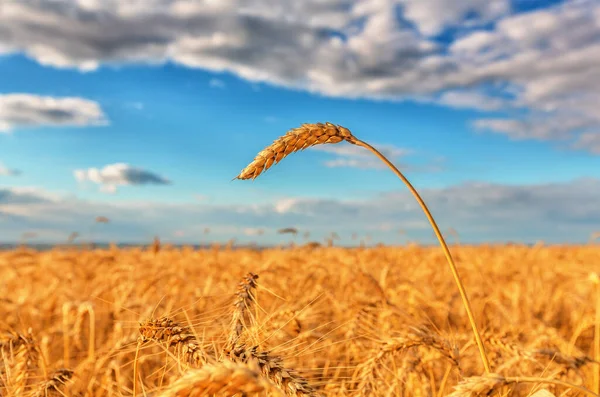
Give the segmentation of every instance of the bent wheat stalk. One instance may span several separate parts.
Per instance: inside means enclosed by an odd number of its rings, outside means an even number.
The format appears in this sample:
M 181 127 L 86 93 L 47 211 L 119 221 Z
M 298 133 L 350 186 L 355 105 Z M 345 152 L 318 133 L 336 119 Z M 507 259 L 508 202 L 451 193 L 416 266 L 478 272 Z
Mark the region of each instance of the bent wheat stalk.
M 452 256 L 441 232 L 427 206 L 417 191 L 403 174 L 382 154 L 369 144 L 356 138 L 347 128 L 327 122 L 328 123 L 305 124 L 289 131 L 284 135 L 277 139 L 269 146 L 262 150 L 248 166 L 242 170 L 238 176 L 234 178 L 243 180 L 254 179 L 273 165 L 277 163 L 290 154 L 317 145 L 338 143 L 344 141 L 363 147 L 369 150 L 390 168 L 407 187 L 419 204 L 426 216 L 442 248 L 456 283 L 474 334 L 484 368 L 486 373 L 491 372 L 489 363 L 482 340 L 475 321 L 469 300 Z

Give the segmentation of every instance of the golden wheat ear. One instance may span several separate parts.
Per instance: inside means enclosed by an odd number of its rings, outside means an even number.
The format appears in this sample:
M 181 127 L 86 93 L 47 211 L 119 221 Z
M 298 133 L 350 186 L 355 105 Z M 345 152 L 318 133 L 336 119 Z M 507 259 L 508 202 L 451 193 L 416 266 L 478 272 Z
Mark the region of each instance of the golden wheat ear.
M 372 146 L 354 136 L 347 128 L 327 122 L 328 123 L 305 124 L 289 131 L 260 152 L 255 158 L 235 179 L 254 179 L 273 165 L 277 163 L 290 154 L 308 147 L 323 144 L 330 144 L 345 141 L 363 147 L 371 152 L 390 168 L 407 187 L 420 206 L 427 218 L 443 250 L 459 292 L 475 337 L 485 372 L 491 374 L 491 370 L 484 346 L 474 318 L 470 303 L 454 261 L 444 238 L 431 213 L 420 195 L 405 176 L 382 154 Z
M 313 146 L 324 144 L 333 144 L 345 141 L 352 143 L 357 141 L 347 128 L 327 122 L 323 123 L 310 124 L 306 123 L 299 127 L 290 130 L 284 135 L 277 139 L 270 145 L 261 151 L 249 165 L 241 171 L 239 175 L 232 180 L 241 179 L 241 180 L 254 179 L 273 165 L 277 163 L 290 154 L 307 148 Z

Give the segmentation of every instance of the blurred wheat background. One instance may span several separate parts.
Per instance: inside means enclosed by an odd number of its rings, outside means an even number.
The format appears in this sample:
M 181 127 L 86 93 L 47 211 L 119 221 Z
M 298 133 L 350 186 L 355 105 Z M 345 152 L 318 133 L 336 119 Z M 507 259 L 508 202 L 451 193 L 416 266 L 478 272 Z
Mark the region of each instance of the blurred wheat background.
M 5 293 L 0 306 L 1 341 L 0 392 L 3 396 L 132 396 L 135 387 L 137 395 L 166 396 L 219 395 L 429 396 L 485 394 L 527 396 L 543 388 L 554 395 L 584 395 L 573 387 L 527 382 L 486 386 L 467 384 L 483 372 L 473 337 L 460 300 L 439 249 L 419 246 L 362 248 L 315 247 L 314 243 L 289 249 L 201 249 L 161 246 L 157 239 L 152 246 L 123 249 L 114 246 L 107 249 L 59 248 L 40 253 L 25 247 L 0 253 L 0 286 Z M 591 390 L 597 387 L 599 366 L 594 357 L 596 315 L 598 246 L 545 246 L 541 243 L 535 246 L 454 246 L 453 251 L 468 288 L 494 373 L 506 378 L 527 376 L 562 381 Z

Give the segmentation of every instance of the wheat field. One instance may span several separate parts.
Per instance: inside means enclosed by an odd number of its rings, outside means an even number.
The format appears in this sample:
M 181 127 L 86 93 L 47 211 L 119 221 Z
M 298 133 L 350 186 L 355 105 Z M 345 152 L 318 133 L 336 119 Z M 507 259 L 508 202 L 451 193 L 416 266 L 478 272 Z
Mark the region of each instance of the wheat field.
M 482 395 L 527 396 L 544 390 L 556 396 L 592 395 L 599 383 L 596 344 L 599 246 L 492 245 L 451 247 L 468 291 L 493 372 L 485 376 L 464 307 L 438 247 L 421 246 L 360 248 L 318 247 L 314 244 L 292 248 L 249 249 L 154 246 L 123 249 L 56 248 L 42 253 L 26 248 L 0 252 L 0 396 L 200 396 L 204 395 L 313 396 L 461 396 Z

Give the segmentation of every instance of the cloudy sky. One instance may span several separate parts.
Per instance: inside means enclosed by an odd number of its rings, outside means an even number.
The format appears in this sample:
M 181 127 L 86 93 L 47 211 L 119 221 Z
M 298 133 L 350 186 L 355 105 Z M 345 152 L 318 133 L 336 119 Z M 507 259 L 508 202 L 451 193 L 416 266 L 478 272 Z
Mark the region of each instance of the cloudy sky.
M 597 0 L 304 0 L 5 0 L 0 6 L 0 241 L 18 241 L 24 233 L 35 233 L 39 241 L 65 241 L 72 231 L 101 241 L 146 242 L 156 235 L 173 242 L 227 241 L 275 243 L 291 239 L 276 233 L 279 228 L 296 227 L 318 241 L 335 231 L 347 245 L 362 239 L 375 243 L 434 242 L 425 218 L 400 181 L 368 153 L 346 143 L 318 147 L 291 156 L 254 181 L 231 181 L 258 151 L 291 128 L 306 122 L 331 122 L 345 126 L 389 156 L 422 192 L 444 232 L 454 228 L 464 242 L 509 241 L 585 242 L 600 226 L 600 4 Z M 109 217 L 109 224 L 94 224 L 97 216 Z

